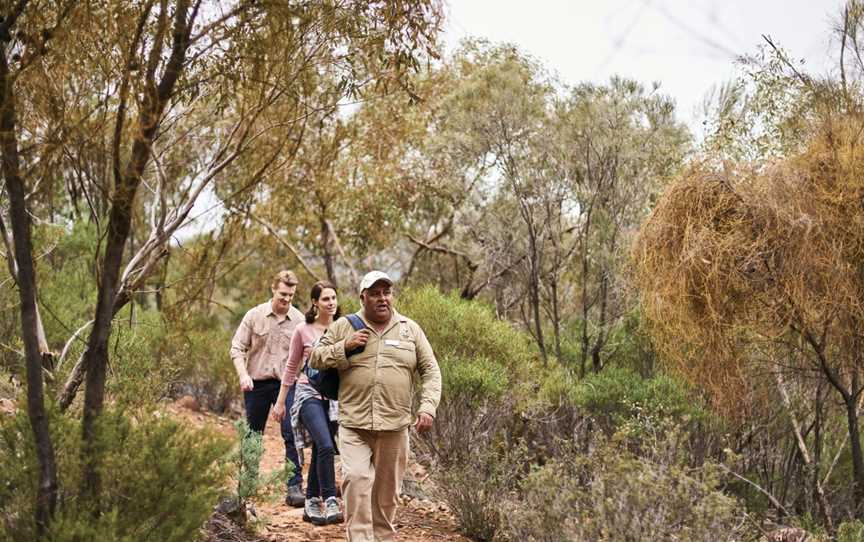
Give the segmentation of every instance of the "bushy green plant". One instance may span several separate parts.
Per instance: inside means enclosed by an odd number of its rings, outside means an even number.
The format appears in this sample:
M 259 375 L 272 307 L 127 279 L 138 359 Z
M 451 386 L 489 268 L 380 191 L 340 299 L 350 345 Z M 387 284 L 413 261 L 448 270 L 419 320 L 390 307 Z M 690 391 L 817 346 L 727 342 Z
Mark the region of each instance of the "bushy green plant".
M 93 311 L 96 305 L 97 292 L 94 265 L 94 247 L 100 246 L 98 227 L 92 222 L 78 221 L 66 231 L 56 226 L 37 227 L 38 235 L 43 241 L 44 250 L 50 246 L 54 247 L 48 258 L 37 263 L 37 280 L 42 319 L 49 344 L 58 351 L 76 329 L 93 318 Z M 81 343 L 85 343 L 88 335 L 84 334 Z
M 628 369 L 609 367 L 598 373 L 589 375 L 571 389 L 571 399 L 574 405 L 584 410 L 586 414 L 596 419 L 609 434 L 623 428 L 638 436 L 647 431 L 652 431 L 687 421 L 699 421 L 707 416 L 683 382 L 668 376 L 660 375 L 647 379 Z
M 563 454 L 530 474 L 522 484 L 520 496 L 506 503 L 504 538 L 515 541 L 557 542 L 564 541 L 702 541 L 737 540 L 743 512 L 736 501 L 721 492 L 718 472 L 709 465 L 695 469 L 688 468 L 674 461 L 659 461 L 634 455 L 616 441 L 600 444 L 588 455 L 575 450 L 570 454 Z
M 472 406 L 478 406 L 482 401 L 500 399 L 507 389 L 509 382 L 507 371 L 502 365 L 495 363 L 484 357 L 468 358 L 445 357 L 438 360 L 442 374 L 443 394 L 448 395 L 464 395 Z
M 231 332 L 219 326 L 214 326 L 210 319 L 199 319 L 191 318 L 170 333 L 161 350 L 163 357 L 178 368 L 173 392 L 179 394 L 188 394 L 196 397 L 202 405 L 215 412 L 225 412 L 241 395 L 238 378 L 229 356 Z
M 46 538 L 52 541 L 95 540 L 146 540 L 187 541 L 196 537 L 200 528 L 211 512 L 226 476 L 224 459 L 229 449 L 228 441 L 208 431 L 190 429 L 178 422 L 162 416 L 140 412 L 132 419 L 128 409 L 107 409 L 100 421 L 100 440 L 98 448 L 103 456 L 100 471 L 102 486 L 98 504 L 83 500 L 78 493 L 81 480 L 81 457 L 80 420 L 52 411 L 51 423 L 60 477 L 60 500 L 54 521 Z M 0 421 L 0 471 L 5 475 L 0 489 L 1 540 L 35 540 L 34 507 L 37 481 L 34 445 L 28 420 L 23 413 Z
M 353 295 L 352 294 L 351 290 L 344 289 L 339 291 L 338 301 L 342 315 L 354 313 L 360 311 L 360 303 L 359 298 Z M 300 310 L 305 313 L 307 307 L 302 304 Z
M 512 494 L 518 489 L 522 471 L 517 465 L 523 460 L 524 448 L 521 444 L 510 447 L 503 446 L 477 447 L 460 462 L 451 464 L 448 468 L 441 471 L 438 477 L 444 498 L 448 502 L 462 532 L 473 540 L 482 541 L 499 540 L 505 521 L 506 508 L 502 505 L 512 498 Z
M 153 404 L 168 396 L 172 383 L 176 381 L 180 368 L 175 360 L 161 355 L 166 336 L 166 327 L 161 314 L 154 310 L 135 309 L 130 317 L 130 307 L 120 312 L 112 330 L 111 370 L 108 381 L 108 392 L 113 399 L 127 408 L 135 409 Z
M 507 323 L 496 318 L 491 308 L 478 302 L 461 299 L 454 293 L 444 295 L 431 286 L 408 290 L 398 293 L 396 309 L 421 324 L 438 357 L 456 357 L 466 359 L 479 356 L 500 364 L 513 372 L 522 373 L 536 358 L 536 351 L 526 336 Z
M 244 510 L 250 500 L 256 497 L 271 495 L 277 487 L 284 487 L 293 474 L 294 468 L 290 461 L 285 461 L 283 467 L 272 472 L 264 477 L 260 476 L 259 469 L 260 461 L 264 451 L 263 437 L 261 433 L 252 431 L 245 419 L 240 419 L 235 424 L 239 440 L 239 444 L 232 456 L 236 479 L 236 496 L 240 511 Z
M 399 293 L 397 309 L 418 322 L 429 338 L 440 364 L 443 384 L 442 399 L 432 431 L 414 440 L 422 452 L 421 456 L 434 458 L 439 484 L 462 529 L 476 540 L 489 540 L 498 529 L 500 496 L 515 484 L 506 482 L 518 476 L 501 457 L 516 457 L 505 437 L 520 419 L 521 399 L 525 404 L 537 399 L 526 391 L 532 387 L 528 377 L 536 374 L 529 369 L 537 362 L 533 347 L 527 337 L 506 323 L 497 320 L 488 306 L 460 299 L 456 294 L 444 295 L 429 286 Z
M 558 364 L 553 363 L 534 372 L 535 385 L 538 393 L 532 395 L 535 399 L 535 408 L 547 409 L 554 408 L 567 404 L 573 404 L 571 399 L 573 387 L 578 383 L 577 377 L 566 368 Z
M 418 321 L 426 332 L 438 356 L 443 378 L 442 402 L 432 432 L 415 440 L 437 460 L 436 477 L 443 498 L 449 503 L 463 532 L 475 540 L 642 540 L 655 539 L 706 540 L 732 528 L 738 512 L 737 503 L 719 492 L 719 480 L 712 468 L 688 470 L 680 443 L 689 437 L 675 427 L 701 420 L 705 415 L 683 383 L 661 375 L 647 380 L 632 370 L 611 366 L 580 381 L 559 363 L 540 364 L 528 335 L 502 322 L 486 306 L 427 288 L 400 293 L 399 310 Z M 596 444 L 591 427 L 619 433 L 613 444 Z
M 99 245 L 96 224 L 81 221 L 68 228 L 47 223 L 35 224 L 33 230 L 34 254 L 46 256 L 36 258 L 34 263 L 37 279 L 40 313 L 49 346 L 56 351 L 60 350 L 73 331 L 93 317 L 92 311 L 95 306 L 96 292 L 93 270 L 93 248 Z M 23 348 L 21 344 L 20 305 L 19 293 L 8 273 L 4 273 L 0 281 L 0 365 L 19 375 L 23 375 Z
M 860 542 L 864 541 L 864 523 L 860 520 L 854 520 L 852 521 L 843 522 L 838 528 L 836 538 L 837 542 Z

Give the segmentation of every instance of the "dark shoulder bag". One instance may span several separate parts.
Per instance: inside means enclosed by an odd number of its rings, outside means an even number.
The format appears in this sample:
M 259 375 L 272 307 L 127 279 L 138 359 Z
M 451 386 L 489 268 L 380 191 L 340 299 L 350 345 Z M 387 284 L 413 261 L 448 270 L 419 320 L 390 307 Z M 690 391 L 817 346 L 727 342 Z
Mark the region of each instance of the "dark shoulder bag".
M 310 367 L 308 358 L 304 365 L 303 371 L 306 375 L 311 386 L 319 392 L 324 398 L 332 400 L 338 400 L 339 382 L 339 376 L 338 369 L 334 368 L 320 370 Z M 366 327 L 362 319 L 356 314 L 350 314 L 346 316 L 355 331 Z M 346 351 L 346 357 L 362 352 L 365 347 L 362 346 L 351 351 Z

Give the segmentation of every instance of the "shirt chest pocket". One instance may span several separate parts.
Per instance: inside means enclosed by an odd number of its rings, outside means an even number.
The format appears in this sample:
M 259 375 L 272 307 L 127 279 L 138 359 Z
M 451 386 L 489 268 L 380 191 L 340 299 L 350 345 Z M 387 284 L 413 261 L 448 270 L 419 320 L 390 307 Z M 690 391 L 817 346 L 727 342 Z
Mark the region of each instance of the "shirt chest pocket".
M 394 341 L 389 340 L 384 342 L 383 349 L 384 357 L 395 366 L 412 370 L 416 367 L 416 343 L 404 340 Z
M 286 349 L 289 347 L 293 333 L 293 328 L 289 328 L 287 325 L 283 324 L 279 326 L 278 337 L 282 347 Z M 306 345 L 304 343 L 304 351 Z
M 265 322 L 263 323 L 257 323 L 253 327 L 251 335 L 251 346 L 252 350 L 259 351 L 263 349 L 267 349 L 270 331 L 269 323 Z

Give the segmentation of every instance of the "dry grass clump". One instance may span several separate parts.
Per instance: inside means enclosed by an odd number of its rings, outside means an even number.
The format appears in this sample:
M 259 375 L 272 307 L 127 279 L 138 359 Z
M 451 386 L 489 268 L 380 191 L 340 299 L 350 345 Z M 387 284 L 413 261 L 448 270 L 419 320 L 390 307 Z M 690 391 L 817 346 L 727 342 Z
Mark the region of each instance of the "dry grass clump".
M 671 185 L 642 229 L 635 245 L 636 279 L 641 292 L 641 301 L 657 346 L 685 376 L 708 390 L 717 406 L 726 412 L 742 414 L 750 363 L 767 345 L 788 350 L 790 341 L 808 345 L 816 355 L 811 357 L 812 363 L 828 362 L 841 380 L 856 365 L 864 315 L 864 171 L 864 122 L 848 118 L 823 123 L 805 152 L 763 169 L 731 168 L 719 172 L 704 165 L 695 165 Z

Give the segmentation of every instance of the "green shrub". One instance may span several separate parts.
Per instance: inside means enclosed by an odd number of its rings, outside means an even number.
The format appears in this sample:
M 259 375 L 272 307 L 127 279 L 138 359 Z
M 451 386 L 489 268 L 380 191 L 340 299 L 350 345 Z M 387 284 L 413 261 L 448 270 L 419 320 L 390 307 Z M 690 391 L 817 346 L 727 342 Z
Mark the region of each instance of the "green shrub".
M 162 347 L 163 357 L 178 368 L 175 384 L 172 391 L 176 394 L 188 394 L 197 398 L 201 405 L 215 412 L 225 412 L 242 395 L 235 370 L 229 356 L 231 333 L 220 326 L 214 326 L 212 321 L 205 319 L 188 319 L 182 327 L 173 331 L 166 342 Z
M 589 375 L 571 389 L 571 401 L 588 415 L 596 419 L 609 434 L 623 428 L 638 436 L 648 431 L 661 430 L 672 424 L 700 420 L 706 417 L 705 411 L 701 409 L 684 383 L 671 377 L 661 375 L 646 379 L 631 370 L 609 366 L 599 373 Z
M 81 481 L 81 456 L 80 421 L 69 416 L 51 413 L 51 425 L 60 477 L 60 497 L 55 519 L 46 538 L 53 541 L 92 540 L 163 540 L 184 541 L 194 539 L 211 512 L 226 478 L 225 461 L 230 443 L 208 431 L 191 430 L 176 421 L 153 414 L 142 413 L 132 420 L 124 409 L 107 410 L 100 420 L 99 448 L 103 456 L 100 471 L 102 487 L 96 514 L 95 503 L 82 500 L 78 493 Z M 35 540 L 34 506 L 37 481 L 34 445 L 28 420 L 23 413 L 0 422 L 0 469 L 4 474 L 4 481 L 0 489 L 3 528 L 0 540 Z
M 860 542 L 864 541 L 864 522 L 857 520 L 845 522 L 838 527 L 836 540 L 839 542 Z
M 39 232 L 36 237 L 43 237 L 46 243 L 55 247 L 49 258 L 37 263 L 37 284 L 41 314 L 48 342 L 54 348 L 59 351 L 75 329 L 92 319 L 97 299 L 97 284 L 94 274 L 94 248 L 100 246 L 99 231 L 95 224 L 78 220 L 68 232 L 54 226 L 34 228 Z M 85 344 L 87 335 L 80 342 Z
M 248 501 L 256 497 L 271 497 L 277 488 L 284 488 L 294 472 L 294 466 L 288 461 L 284 462 L 282 468 L 273 471 L 265 477 L 260 476 L 259 471 L 260 461 L 264 451 L 263 434 L 251 430 L 245 418 L 235 421 L 239 445 L 231 456 L 236 483 L 236 496 L 239 510 L 245 510 Z
M 438 360 L 442 374 L 442 381 L 443 395 L 462 395 L 466 397 L 471 405 L 477 406 L 481 401 L 500 399 L 507 389 L 509 381 L 506 369 L 502 366 L 482 357 L 468 359 L 451 357 L 445 357 Z
M 352 295 L 351 291 L 343 289 L 339 291 L 338 302 L 341 310 L 341 314 L 344 315 L 358 312 L 361 309 L 359 297 Z M 302 303 L 300 310 L 305 313 L 307 306 Z
M 434 461 L 439 491 L 452 510 L 462 531 L 474 540 L 672 540 L 721 539 L 739 517 L 738 504 L 718 491 L 719 481 L 712 469 L 686 469 L 679 443 L 689 437 L 675 428 L 705 416 L 682 382 L 662 376 L 646 379 L 633 371 L 612 366 L 579 382 L 567 368 L 553 361 L 543 367 L 528 336 L 496 318 L 490 308 L 427 288 L 401 292 L 397 308 L 423 326 L 439 359 L 443 381 L 442 401 L 432 431 L 413 441 Z M 611 445 L 591 433 L 598 427 L 619 435 Z M 640 446 L 632 445 L 637 436 Z
M 478 302 L 461 299 L 457 294 L 443 295 L 433 287 L 428 286 L 416 289 L 408 289 L 398 294 L 396 309 L 419 323 L 426 334 L 439 358 L 450 357 L 466 359 L 481 357 L 502 365 L 522 376 L 536 358 L 536 351 L 527 337 L 507 323 L 497 319 L 491 308 Z
M 152 405 L 168 396 L 172 383 L 176 381 L 180 369 L 176 360 L 162 356 L 162 349 L 167 335 L 166 327 L 161 314 L 154 310 L 134 309 L 134 319 L 129 318 L 130 307 L 121 312 L 112 328 L 111 342 L 113 347 L 110 356 L 110 373 L 107 382 L 107 392 L 117 403 L 134 410 Z
M 500 527 L 500 499 L 515 486 L 521 473 L 511 468 L 508 461 L 518 456 L 508 437 L 519 422 L 521 410 L 537 397 L 527 392 L 535 386 L 528 378 L 538 374 L 530 369 L 538 364 L 533 346 L 526 336 L 506 323 L 498 320 L 486 305 L 461 299 L 455 294 L 443 295 L 432 287 L 401 291 L 396 308 L 419 323 L 430 340 L 442 371 L 442 399 L 432 431 L 415 439 L 421 458 L 434 459 L 436 476 L 443 497 L 450 505 L 462 530 L 476 540 L 491 540 Z
M 710 465 L 697 469 L 690 469 L 673 462 L 655 461 L 633 455 L 616 441 L 601 444 L 587 456 L 575 450 L 535 469 L 524 481 L 518 498 L 509 500 L 505 505 L 505 525 L 501 537 L 515 541 L 555 542 L 564 541 L 701 541 L 734 540 L 739 538 L 743 511 L 734 500 L 720 492 L 720 478 Z
M 522 473 L 518 466 L 524 454 L 524 448 L 519 445 L 510 447 L 498 445 L 477 447 L 461 461 L 452 463 L 449 468 L 441 470 L 438 477 L 442 494 L 449 505 L 462 532 L 474 541 L 490 541 L 499 539 L 505 519 L 506 510 L 503 504 L 507 502 L 518 488 Z
M 564 405 L 572 405 L 572 391 L 579 381 L 569 370 L 552 361 L 548 366 L 534 371 L 535 385 L 538 393 L 532 394 L 535 400 L 534 408 L 547 409 L 554 409 Z

